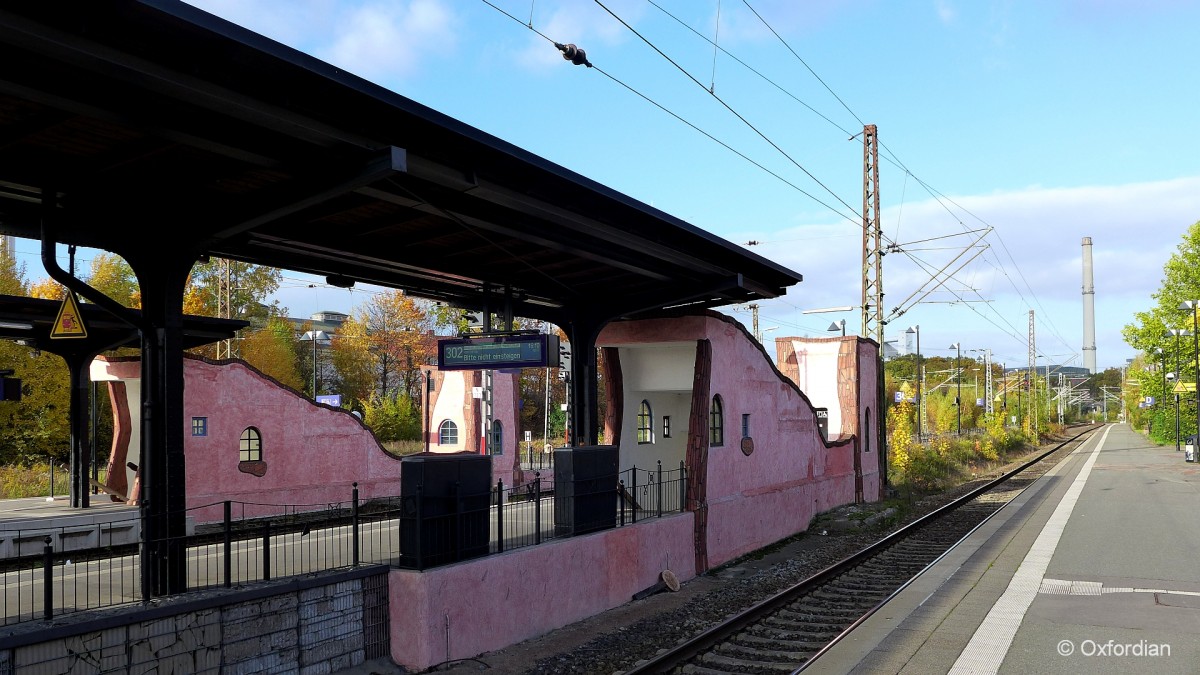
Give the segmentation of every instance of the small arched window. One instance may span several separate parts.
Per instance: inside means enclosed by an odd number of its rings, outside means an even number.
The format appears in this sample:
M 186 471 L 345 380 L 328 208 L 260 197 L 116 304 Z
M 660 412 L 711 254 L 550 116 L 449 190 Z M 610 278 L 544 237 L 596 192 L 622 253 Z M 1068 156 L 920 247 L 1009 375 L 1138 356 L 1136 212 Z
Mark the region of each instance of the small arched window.
M 493 420 L 492 424 L 491 435 L 489 442 L 490 453 L 494 455 L 503 455 L 503 437 L 502 424 L 500 420 Z
M 871 452 L 871 440 L 872 432 L 871 411 L 868 407 L 865 414 L 865 424 L 862 433 L 864 441 L 864 453 L 868 453 Z
M 710 409 L 710 446 L 717 447 L 723 445 L 723 401 L 719 394 L 713 397 Z
M 242 462 L 257 462 L 262 461 L 262 450 L 261 435 L 258 429 L 254 427 L 247 427 L 242 433 L 240 439 L 240 444 L 239 460 Z
M 456 445 L 458 442 L 458 431 L 457 426 L 452 420 L 444 420 L 439 427 L 439 445 Z
M 643 400 L 640 405 L 637 417 L 637 442 L 641 444 L 653 442 L 652 414 L 648 401 Z

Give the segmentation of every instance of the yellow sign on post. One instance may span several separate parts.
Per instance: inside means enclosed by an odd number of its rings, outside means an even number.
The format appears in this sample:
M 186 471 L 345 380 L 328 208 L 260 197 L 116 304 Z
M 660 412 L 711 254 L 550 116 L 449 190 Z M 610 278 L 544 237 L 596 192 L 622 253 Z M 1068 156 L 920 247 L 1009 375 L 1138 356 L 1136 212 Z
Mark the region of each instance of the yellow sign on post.
M 50 338 L 87 338 L 87 331 L 73 293 L 68 291 L 60 307 L 50 334 Z
M 1173 390 L 1173 393 L 1192 393 L 1196 391 L 1196 386 L 1195 382 L 1181 382 L 1177 382 Z

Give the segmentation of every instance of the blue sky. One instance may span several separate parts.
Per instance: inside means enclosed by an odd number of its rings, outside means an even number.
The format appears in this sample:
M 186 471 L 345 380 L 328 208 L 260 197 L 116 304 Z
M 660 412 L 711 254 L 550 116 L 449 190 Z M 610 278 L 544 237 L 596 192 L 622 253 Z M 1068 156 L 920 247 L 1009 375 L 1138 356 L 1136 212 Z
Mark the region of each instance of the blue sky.
M 885 308 L 906 310 L 887 325 L 887 340 L 919 323 L 923 353 L 947 355 L 956 341 L 966 349 L 991 349 L 994 360 L 1015 366 L 1027 362 L 1028 310 L 1034 309 L 1040 362 L 1082 364 L 1081 239 L 1093 237 L 1098 366 L 1118 366 L 1134 354 L 1119 334 L 1136 312 L 1147 309 L 1185 229 L 1200 218 L 1200 155 L 1190 123 L 1200 106 L 1193 44 L 1200 3 L 1165 0 L 1018 1 L 726 0 L 195 0 L 191 4 L 325 60 L 730 240 L 803 274 L 806 280 L 780 299 L 761 303 L 759 324 L 767 336 L 824 335 L 830 322 L 845 317 L 850 333 L 860 329 L 859 313 L 801 314 L 806 309 L 859 304 L 861 289 L 862 143 L 863 124 L 877 124 L 881 149 L 879 192 L 884 237 L 903 249 L 884 257 Z M 299 274 L 288 273 L 279 298 L 297 317 L 321 310 L 352 311 L 372 290 L 336 290 Z M 596 68 L 573 66 L 550 43 L 579 44 Z M 954 274 L 927 294 L 930 276 L 945 267 Z M 750 326 L 748 308 L 723 309 Z

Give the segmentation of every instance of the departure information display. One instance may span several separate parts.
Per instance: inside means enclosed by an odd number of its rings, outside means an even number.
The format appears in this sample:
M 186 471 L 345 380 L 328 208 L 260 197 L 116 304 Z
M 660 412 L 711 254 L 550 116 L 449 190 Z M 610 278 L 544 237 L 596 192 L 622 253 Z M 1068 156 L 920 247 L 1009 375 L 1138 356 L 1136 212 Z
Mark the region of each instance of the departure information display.
M 498 336 L 445 340 L 438 342 L 438 366 L 440 370 L 472 370 L 535 367 L 559 367 L 559 344 L 558 335 L 539 334 Z

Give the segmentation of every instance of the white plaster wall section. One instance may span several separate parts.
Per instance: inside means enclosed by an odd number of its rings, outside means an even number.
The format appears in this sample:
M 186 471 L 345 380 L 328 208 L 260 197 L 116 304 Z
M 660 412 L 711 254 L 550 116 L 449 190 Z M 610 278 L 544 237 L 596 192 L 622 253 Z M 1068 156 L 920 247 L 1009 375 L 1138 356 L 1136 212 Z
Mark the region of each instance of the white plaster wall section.
M 798 372 L 797 385 L 812 403 L 814 407 L 823 407 L 828 409 L 827 432 L 830 438 L 836 438 L 842 431 L 841 408 L 838 395 L 838 356 L 840 348 L 840 341 L 830 341 L 814 342 L 796 340 L 791 344 L 796 355 Z
M 696 349 L 696 341 L 661 343 L 642 345 L 629 345 L 621 347 L 620 356 L 622 375 L 626 391 L 679 391 L 690 392 L 693 384 Z
M 431 436 L 430 450 L 434 452 L 456 452 L 465 450 L 467 435 L 470 431 L 466 427 L 463 411 L 465 405 L 474 401 L 467 398 L 466 373 L 471 371 L 447 371 L 439 384 L 441 392 L 437 394 L 436 402 L 431 413 Z M 458 429 L 458 443 L 451 445 L 439 445 L 441 424 L 447 419 L 453 421 Z
M 624 398 L 619 469 L 623 473 L 635 465 L 640 470 L 657 470 L 657 461 L 662 461 L 664 470 L 677 469 L 686 452 L 686 441 L 691 400 L 691 388 L 694 376 L 696 342 L 627 346 L 619 349 L 624 390 Z M 638 416 L 642 401 L 648 402 L 653 420 L 653 443 L 638 443 Z M 663 415 L 671 417 L 671 437 L 664 437 L 662 433 Z

